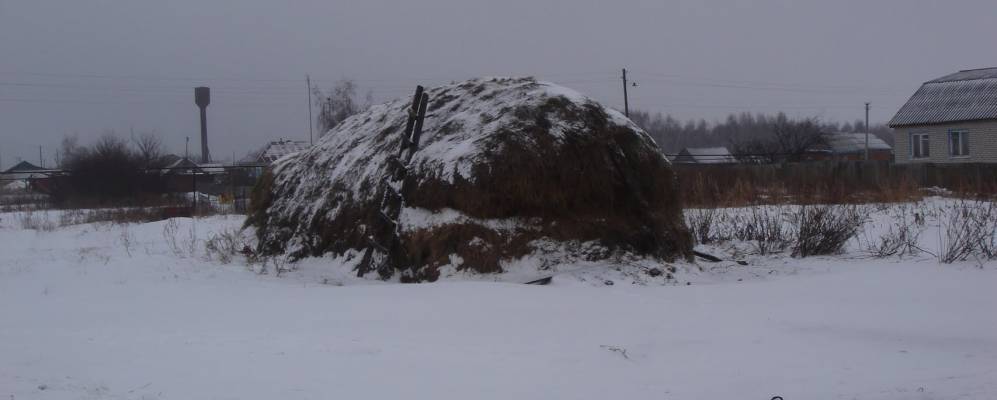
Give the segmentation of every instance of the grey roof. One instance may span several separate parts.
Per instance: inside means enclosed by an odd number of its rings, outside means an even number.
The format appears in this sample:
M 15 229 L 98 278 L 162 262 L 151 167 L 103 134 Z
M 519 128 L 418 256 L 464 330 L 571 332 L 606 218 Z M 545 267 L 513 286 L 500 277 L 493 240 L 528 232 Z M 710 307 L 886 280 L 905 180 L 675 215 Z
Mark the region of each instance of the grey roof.
M 169 164 L 160 171 L 165 174 L 180 174 L 189 173 L 195 169 L 199 168 L 197 164 L 185 157 L 177 160 Z
M 199 164 L 187 158 L 181 158 L 163 168 L 161 172 L 167 174 L 188 174 L 192 173 L 196 170 L 200 171 L 199 174 L 202 173 L 213 174 L 224 173 L 225 169 L 222 164 L 214 163 L 207 163 Z
M 253 153 L 248 157 L 242 160 L 243 163 L 262 163 L 269 164 L 284 156 L 304 150 L 310 147 L 309 142 L 284 139 L 269 142 L 269 143 L 261 149 Z
M 989 79 L 997 78 L 997 67 L 988 68 L 965 70 L 942 77 L 928 82 L 929 83 L 938 83 L 958 81 L 968 80 Z
M 865 147 L 866 133 L 851 133 L 837 132 L 835 133 L 825 133 L 822 137 L 829 150 L 834 154 L 860 153 L 865 151 Z M 881 139 L 873 134 L 868 134 L 869 150 L 892 150 L 891 146 Z
M 982 120 L 997 119 L 997 68 L 984 68 L 986 69 L 965 70 L 924 83 L 918 90 L 896 114 L 889 124 L 892 127 Z
M 689 148 L 688 147 L 681 150 L 673 161 L 677 163 L 721 164 L 728 163 L 734 163 L 736 160 L 726 147 Z
M 34 165 L 26 161 L 22 161 L 17 164 L 13 166 L 5 171 L 2 172 L 6 173 L 10 173 L 32 171 L 42 171 L 46 169 Z

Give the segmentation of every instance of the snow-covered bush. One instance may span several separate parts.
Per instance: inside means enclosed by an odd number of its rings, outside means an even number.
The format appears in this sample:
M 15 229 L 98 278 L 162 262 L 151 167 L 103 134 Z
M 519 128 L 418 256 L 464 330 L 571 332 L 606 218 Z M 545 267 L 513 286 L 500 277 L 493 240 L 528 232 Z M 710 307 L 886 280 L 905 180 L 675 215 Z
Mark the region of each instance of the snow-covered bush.
M 243 248 L 247 245 L 240 230 L 232 229 L 227 229 L 217 233 L 212 234 L 205 240 L 205 251 L 208 259 L 215 259 L 224 264 L 230 263 L 234 257 L 240 253 Z
M 686 214 L 686 221 L 697 243 L 701 244 L 722 243 L 734 240 L 751 243 L 753 253 L 764 255 L 777 253 L 786 249 L 790 243 L 790 227 L 785 218 L 786 206 L 755 206 L 741 209 L 710 208 L 689 210 Z
M 839 253 L 847 242 L 856 235 L 866 218 L 857 206 L 851 205 L 802 205 L 792 216 L 795 227 L 792 253 L 793 257 L 806 257 L 816 255 L 825 255 Z
M 163 238 L 167 245 L 176 256 L 181 257 L 188 257 L 193 256 L 196 251 L 196 232 L 193 224 L 190 224 L 189 229 L 182 229 L 178 223 L 178 219 L 171 219 L 164 225 L 163 232 Z
M 943 263 L 951 263 L 957 261 L 964 261 L 972 257 L 991 259 L 997 258 L 997 240 L 995 236 L 997 232 L 997 206 L 992 202 L 961 200 L 955 203 L 944 205 L 936 209 L 939 222 L 939 245 L 938 260 Z
M 753 207 L 749 222 L 746 227 L 750 228 L 750 233 L 749 238 L 758 254 L 762 255 L 780 252 L 786 249 L 789 245 L 789 230 L 785 223 L 783 213 L 781 208 L 766 207 Z
M 715 228 L 718 222 L 718 217 L 719 211 L 715 208 L 690 209 L 686 214 L 687 225 L 695 241 L 700 244 L 708 244 L 717 240 L 717 231 Z
M 890 222 L 887 230 L 873 239 L 867 237 L 865 243 L 866 250 L 875 257 L 883 258 L 895 255 L 899 257 L 916 255 L 923 250 L 920 246 L 920 238 L 925 229 L 925 221 L 924 212 L 912 205 L 905 203 L 897 205 L 878 206 L 877 210 L 885 213 L 889 216 Z

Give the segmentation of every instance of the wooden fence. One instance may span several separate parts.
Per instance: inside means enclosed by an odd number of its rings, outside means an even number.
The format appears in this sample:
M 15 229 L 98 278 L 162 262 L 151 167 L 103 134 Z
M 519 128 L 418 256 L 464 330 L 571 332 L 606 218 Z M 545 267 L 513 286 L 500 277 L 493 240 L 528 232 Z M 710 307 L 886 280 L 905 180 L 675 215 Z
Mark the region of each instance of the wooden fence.
M 754 165 L 750 164 L 700 165 L 679 164 L 673 165 L 679 180 L 685 204 L 691 206 L 708 206 L 809 201 L 834 202 L 897 201 L 923 196 L 925 188 L 942 188 L 962 195 L 987 196 L 997 194 L 997 164 L 898 164 L 888 161 L 820 161 L 810 162 Z

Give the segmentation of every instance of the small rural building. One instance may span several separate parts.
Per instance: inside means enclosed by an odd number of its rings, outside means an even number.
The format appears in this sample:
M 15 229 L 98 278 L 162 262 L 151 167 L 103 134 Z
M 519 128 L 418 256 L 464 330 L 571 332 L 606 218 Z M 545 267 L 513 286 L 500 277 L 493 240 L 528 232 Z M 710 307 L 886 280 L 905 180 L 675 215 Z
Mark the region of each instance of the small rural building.
M 985 68 L 957 72 L 924 83 L 892 119 L 888 125 L 895 129 L 896 163 L 926 162 L 931 163 L 997 163 L 997 68 Z
M 224 185 L 222 181 L 225 175 L 225 168 L 220 164 L 198 164 L 188 158 L 184 157 L 174 161 L 160 170 L 161 174 L 165 179 L 168 192 L 183 192 L 192 191 L 196 186 L 198 191 L 210 193 L 218 192 Z
M 35 178 L 43 178 L 48 177 L 48 173 L 53 172 L 51 170 L 39 167 L 26 161 L 22 161 L 4 171 L 0 177 L 6 180 L 25 180 Z
M 726 147 L 721 146 L 719 147 L 712 147 L 694 148 L 688 147 L 681 150 L 672 160 L 675 164 L 730 164 L 738 162 Z
M 0 174 L 0 188 L 7 189 L 25 189 L 29 188 L 34 191 L 46 193 L 50 192 L 53 176 L 58 174 L 59 170 L 48 169 L 37 166 L 26 161 L 22 161 L 1 173 Z
M 184 157 L 182 158 L 176 159 L 166 165 L 161 171 L 163 174 L 184 175 L 192 174 L 196 172 L 201 173 L 199 165 L 188 158 Z
M 308 142 L 288 139 L 278 139 L 280 140 L 271 141 L 261 148 L 251 153 L 237 163 L 241 166 L 247 167 L 248 177 L 255 179 L 262 175 L 264 168 L 270 165 L 278 159 L 288 155 L 293 154 L 311 147 Z
M 240 161 L 241 164 L 248 164 L 252 163 L 262 165 L 268 165 L 280 158 L 308 148 L 309 142 L 285 139 L 272 141 L 247 157 Z
M 806 158 L 812 160 L 856 161 L 865 159 L 866 143 L 866 133 L 835 132 L 822 134 L 820 143 L 808 150 Z M 884 141 L 873 134 L 868 134 L 869 160 L 890 161 L 894 153 L 892 147 Z

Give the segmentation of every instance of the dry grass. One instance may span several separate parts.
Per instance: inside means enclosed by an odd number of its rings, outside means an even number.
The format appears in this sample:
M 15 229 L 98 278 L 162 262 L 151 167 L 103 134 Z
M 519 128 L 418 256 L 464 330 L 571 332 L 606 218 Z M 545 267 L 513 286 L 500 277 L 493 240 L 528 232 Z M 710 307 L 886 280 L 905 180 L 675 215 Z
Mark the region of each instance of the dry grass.
M 992 198 L 997 192 L 997 167 L 978 165 L 929 166 L 925 165 L 899 165 L 886 162 L 810 162 L 804 163 L 761 165 L 675 165 L 682 189 L 682 202 L 688 207 L 733 207 L 764 204 L 859 204 L 881 202 L 907 202 L 920 200 L 925 195 L 924 188 L 943 188 L 959 198 Z

